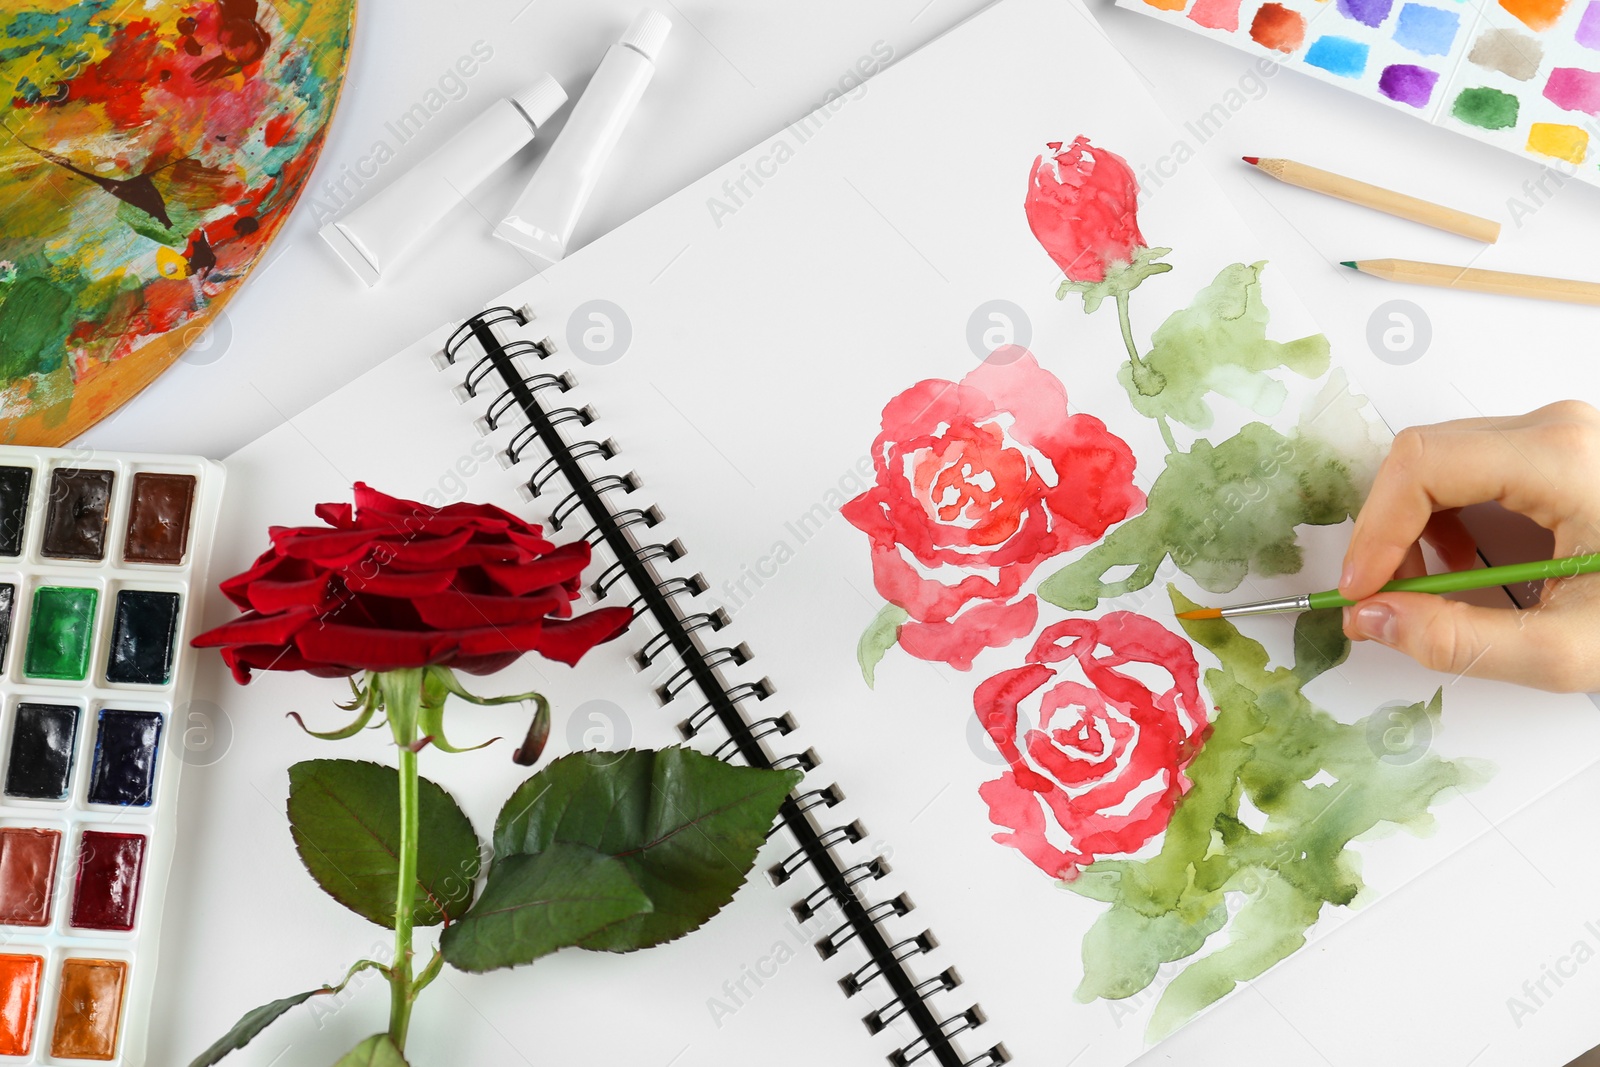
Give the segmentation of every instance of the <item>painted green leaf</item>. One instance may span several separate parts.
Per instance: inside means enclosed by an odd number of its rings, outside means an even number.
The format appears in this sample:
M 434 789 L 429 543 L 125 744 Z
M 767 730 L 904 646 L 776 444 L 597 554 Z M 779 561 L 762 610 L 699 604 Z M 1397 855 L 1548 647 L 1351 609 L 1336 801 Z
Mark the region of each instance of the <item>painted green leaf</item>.
M 585 845 L 557 841 L 536 854 L 504 856 L 496 861 L 476 907 L 442 933 L 441 950 L 446 960 L 459 969 L 474 972 L 525 964 L 564 947 L 577 945 L 619 923 L 652 911 L 652 899 L 636 884 L 623 860 Z
M 404 1057 L 387 1034 L 378 1034 L 366 1039 L 339 1060 L 333 1067 L 407 1067 Z
M 556 760 L 517 789 L 501 811 L 494 834 L 495 867 L 509 856 L 540 853 L 556 842 L 583 844 L 619 859 L 654 908 L 579 941 L 583 948 L 627 952 L 672 940 L 700 926 L 729 902 L 742 885 L 783 799 L 803 775 L 797 770 L 779 771 L 733 766 L 685 747 L 663 749 L 573 753 Z
M 230 1053 L 242 1048 L 288 1011 L 316 996 L 334 993 L 334 988 L 327 986 L 279 999 L 246 1012 L 231 1029 L 192 1061 L 188 1067 L 212 1067 Z
M 858 660 L 864 678 L 869 688 L 874 687 L 876 667 L 888 650 L 897 643 L 899 627 L 911 618 L 905 610 L 894 604 L 886 604 L 871 621 L 858 642 Z
M 1254 421 L 1216 447 L 1201 438 L 1188 453 L 1173 453 L 1148 493 L 1146 510 L 1117 528 L 1090 551 L 1043 582 L 1038 593 L 1049 602 L 1072 611 L 1092 610 L 1101 598 L 1119 596 L 1147 587 L 1169 561 L 1211 593 L 1229 593 L 1250 574 L 1268 577 L 1298 573 L 1303 562 L 1295 528 L 1303 524 L 1334 525 L 1352 516 L 1360 508 L 1364 486 L 1342 453 L 1327 441 L 1298 431 L 1287 437 L 1264 423 Z M 1115 568 L 1133 568 L 1125 577 L 1108 581 L 1103 577 Z
M 1083 959 L 1099 961 L 1096 969 L 1087 970 L 1075 995 L 1081 1002 L 1095 999 L 1120 1000 L 1137 994 L 1152 984 L 1161 966 L 1199 953 L 1207 938 L 1225 925 L 1229 914 L 1220 893 L 1205 907 L 1166 911 L 1152 916 L 1126 906 L 1107 909 L 1084 936 L 1082 947 Z
M 1236 987 L 1298 950 L 1324 907 L 1349 905 L 1364 886 L 1350 843 L 1383 823 L 1424 831 L 1432 821 L 1431 809 L 1449 789 L 1470 787 L 1485 776 L 1482 767 L 1441 758 L 1428 746 L 1441 709 L 1440 694 L 1354 723 L 1342 723 L 1306 699 L 1302 675 L 1330 657 L 1302 650 L 1295 669 L 1272 665 L 1264 648 L 1224 620 L 1184 621 L 1188 637 L 1207 648 L 1222 665 L 1205 672 L 1213 707 L 1210 735 L 1186 772 L 1193 785 L 1179 803 L 1155 855 L 1137 860 L 1101 860 L 1063 887 L 1108 905 L 1083 942 L 1084 977 L 1076 995 L 1079 1000 L 1127 998 L 1149 987 L 1161 966 L 1191 959 L 1204 945 L 1207 954 L 1181 968 L 1159 998 L 1146 1035 L 1157 1039 Z M 1406 722 L 1413 743 L 1396 749 L 1387 743 L 1384 732 Z M 1230 920 L 1218 912 L 1229 893 L 1244 901 Z M 1169 585 L 1175 611 L 1196 606 Z M 1248 826 L 1241 815 L 1246 800 L 1256 813 Z
M 1318 378 L 1329 370 L 1330 346 L 1320 333 L 1283 343 L 1266 338 L 1270 315 L 1262 297 L 1260 278 L 1266 262 L 1226 266 L 1211 284 L 1197 294 L 1189 307 L 1173 313 L 1152 335 L 1150 352 L 1135 366 L 1131 361 L 1121 366 L 1118 377 L 1137 411 L 1150 418 L 1169 418 L 1202 431 L 1213 424 L 1213 414 L 1205 397 L 1213 393 L 1228 397 L 1264 417 L 1276 415 L 1288 395 L 1286 387 L 1268 372 L 1282 367 L 1307 378 Z
M 1294 672 L 1303 685 L 1317 676 L 1343 663 L 1350 653 L 1351 643 L 1342 628 L 1342 613 L 1335 610 L 1302 612 L 1296 619 L 1293 632 Z
M 393 928 L 398 869 L 399 825 L 398 772 L 391 767 L 365 761 L 311 760 L 290 767 L 289 821 L 296 847 L 311 876 L 332 898 L 376 924 Z M 419 850 L 413 923 L 431 926 L 461 916 L 468 908 L 479 867 L 478 840 L 470 821 L 446 790 L 424 778 L 419 785 Z

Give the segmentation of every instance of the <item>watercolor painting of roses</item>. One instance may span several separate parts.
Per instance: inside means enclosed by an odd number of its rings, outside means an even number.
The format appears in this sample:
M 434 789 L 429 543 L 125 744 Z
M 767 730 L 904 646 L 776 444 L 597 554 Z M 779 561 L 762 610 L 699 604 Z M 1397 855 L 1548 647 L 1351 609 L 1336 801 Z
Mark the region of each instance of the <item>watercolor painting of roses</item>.
M 1050 142 L 1029 168 L 1020 218 L 1062 274 L 1057 300 L 1077 294 L 1087 315 L 1113 302 L 1121 345 L 1100 338 L 1070 350 L 999 348 L 960 381 L 920 381 L 888 401 L 873 448 L 877 481 L 841 511 L 867 537 L 874 585 L 886 601 L 856 647 L 869 686 L 891 649 L 967 671 L 985 663 L 969 705 L 1004 769 L 975 790 L 996 842 L 1068 891 L 1064 899 L 1100 909 L 1082 938 L 1078 1001 L 1125 1001 L 1161 984 L 1145 1033 L 1153 1041 L 1302 947 L 1326 909 L 1348 907 L 1364 887 L 1353 841 L 1384 828 L 1426 829 L 1442 796 L 1479 780 L 1476 767 L 1423 750 L 1396 761 L 1374 739 L 1398 719 L 1431 736 L 1438 728 L 1443 693 L 1394 702 L 1351 723 L 1317 706 L 1305 688 L 1343 663 L 1350 650 L 1335 612 L 1307 612 L 1295 620 L 1288 663 L 1225 620 L 1179 621 L 1195 595 L 1229 594 L 1250 580 L 1297 575 L 1304 565 L 1301 530 L 1349 522 L 1360 507 L 1380 453 L 1382 430 L 1331 358 L 1323 335 L 1276 340 L 1262 282 L 1267 263 L 1226 263 L 1143 338 L 1132 315 L 1133 294 L 1147 281 L 1175 270 L 1141 232 L 1136 169 L 1123 157 L 1084 137 Z M 1128 409 L 1087 414 L 1069 408 L 1064 369 L 1119 385 Z M 1165 451 L 1139 458 L 1116 429 L 1130 419 L 1153 421 Z M 1000 650 L 1032 633 L 1036 636 L 1020 663 Z M 1233 432 L 1210 441 L 1219 422 Z
M 1070 881 L 1097 857 L 1132 854 L 1165 830 L 1177 803 L 1190 786 L 1184 772 L 1198 751 L 1207 731 L 1207 710 L 1199 692 L 1199 668 L 1188 642 L 1150 619 L 1130 612 L 1112 612 L 1099 619 L 1070 619 L 1044 628 L 1022 666 L 1000 673 L 979 685 L 972 700 L 982 726 L 1010 767 L 1004 775 L 979 789 L 995 824 L 1009 829 L 994 840 L 1015 848 L 1047 874 Z M 1166 681 L 1159 689 L 1124 668 L 1131 663 L 1156 668 Z
M 888 402 L 873 450 L 876 484 L 844 505 L 840 514 L 871 539 L 874 585 L 889 603 L 863 643 L 862 668 L 871 681 L 873 666 L 893 642 L 913 656 L 967 670 L 980 650 L 1006 645 L 1032 631 L 1039 615 L 1037 598 L 1020 590 L 1042 560 L 1096 541 L 1110 526 L 1143 508 L 1144 496 L 1133 484 L 1133 451 L 1092 415 L 1070 412 L 1065 387 L 1026 350 L 1011 346 L 1001 349 L 957 382 L 933 379 L 919 382 Z

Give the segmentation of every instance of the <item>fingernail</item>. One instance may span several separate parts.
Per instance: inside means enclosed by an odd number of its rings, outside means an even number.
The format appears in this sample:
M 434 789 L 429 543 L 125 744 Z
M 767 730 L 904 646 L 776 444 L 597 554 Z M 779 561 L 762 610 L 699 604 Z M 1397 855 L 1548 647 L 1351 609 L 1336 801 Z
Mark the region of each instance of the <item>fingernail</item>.
M 1342 627 L 1347 634 L 1350 630 L 1352 625 L 1353 607 L 1346 606 L 1341 609 L 1342 615 Z
M 1346 563 L 1342 571 L 1340 579 L 1338 583 L 1338 588 L 1342 590 L 1347 589 L 1353 580 L 1354 576 L 1354 567 L 1353 563 Z
M 1388 645 L 1394 645 L 1397 635 L 1397 618 L 1395 612 L 1387 604 L 1375 603 L 1358 607 L 1355 614 L 1355 629 L 1366 637 Z

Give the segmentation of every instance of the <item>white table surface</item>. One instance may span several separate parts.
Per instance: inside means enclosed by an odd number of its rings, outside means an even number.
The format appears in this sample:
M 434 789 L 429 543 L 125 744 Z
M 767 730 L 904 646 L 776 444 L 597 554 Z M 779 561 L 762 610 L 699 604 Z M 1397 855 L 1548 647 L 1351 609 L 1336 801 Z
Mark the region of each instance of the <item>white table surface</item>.
M 1600 276 L 1591 240 L 1600 217 L 1600 189 L 1550 177 L 1542 168 L 1288 72 L 1258 80 L 1253 58 L 1091 0 L 1109 35 L 1140 70 L 1194 152 L 1257 227 L 1263 249 L 1290 277 L 1346 362 L 1394 426 L 1481 413 L 1510 413 L 1566 396 L 1600 399 L 1596 311 L 1394 287 L 1344 271 L 1336 260 L 1396 256 L 1559 275 Z M 82 441 L 94 447 L 224 456 L 447 320 L 461 318 L 528 275 L 530 264 L 487 232 L 543 152 L 538 143 L 452 215 L 425 253 L 411 256 L 374 290 L 366 290 L 316 237 L 313 196 L 335 211 L 358 201 L 322 188 L 387 140 L 397 155 L 366 188 L 376 189 L 494 100 L 548 70 L 576 97 L 600 55 L 630 19 L 638 0 L 370 0 L 361 12 L 349 80 L 312 186 L 258 273 L 229 306 L 212 338 Z M 1332 1036 L 1303 1034 L 1287 1024 L 1279 1006 L 1324 998 L 1334 1012 L 1405 1011 L 1426 1029 L 1429 1003 L 1468 995 L 1494 1013 L 1600 920 L 1599 771 L 1566 785 L 1445 867 L 1403 890 L 1365 924 L 1376 948 L 1370 986 L 1329 997 L 1306 967 L 1256 983 L 1239 1009 L 1208 1015 L 1146 1057 L 1146 1063 L 1355 1063 Z M 880 41 L 901 57 L 985 5 L 973 0 L 657 0 L 677 25 L 655 80 L 573 243 L 586 243 L 821 103 Z M 1502 220 L 1506 234 L 1493 249 L 1347 207 L 1264 179 L 1238 161 L 1241 154 L 1291 157 L 1326 165 Z M 1557 1065 L 1600 1039 L 1600 964 L 1582 968 L 1515 1031 L 1516 1055 L 1497 1047 L 1494 1061 Z M 494 54 L 413 140 L 399 147 L 387 127 L 481 39 Z M 1367 343 L 1369 321 L 1393 300 L 1410 301 L 1427 320 L 1432 342 L 1420 358 L 1401 366 L 1378 358 Z M 151 1064 L 186 1062 L 196 1027 L 169 998 L 158 1001 Z M 1485 972 L 1474 965 L 1476 944 L 1515 944 L 1526 973 Z M 1219 103 L 1228 117 L 1204 139 L 1189 125 Z M 1481 1055 L 1444 1041 L 1453 1051 L 1439 1062 L 1463 1067 Z M 175 879 L 207 857 L 181 849 Z M 1471 905 L 1450 889 L 1472 884 Z M 981 78 L 982 66 L 950 76 Z

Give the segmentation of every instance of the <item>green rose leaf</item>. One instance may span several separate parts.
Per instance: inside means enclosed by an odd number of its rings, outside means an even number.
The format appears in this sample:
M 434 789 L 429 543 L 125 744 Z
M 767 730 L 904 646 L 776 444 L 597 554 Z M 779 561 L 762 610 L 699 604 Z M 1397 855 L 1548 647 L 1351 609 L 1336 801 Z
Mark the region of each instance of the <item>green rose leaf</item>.
M 332 1067 L 407 1067 L 405 1059 L 388 1034 L 377 1034 L 363 1041 L 338 1061 Z
M 1337 610 L 1302 612 L 1296 619 L 1293 632 L 1294 672 L 1303 684 L 1344 662 L 1350 653 L 1351 643 L 1342 628 L 1342 613 Z
M 1308 378 L 1318 378 L 1329 370 L 1330 345 L 1320 333 L 1284 343 L 1269 340 L 1265 334 L 1271 316 L 1262 298 L 1260 278 L 1265 262 L 1226 266 L 1211 284 L 1197 294 L 1189 307 L 1174 313 L 1153 333 L 1151 350 L 1136 367 L 1131 361 L 1121 366 L 1118 377 L 1137 411 L 1150 418 L 1170 418 L 1196 429 L 1207 429 L 1214 421 L 1206 396 L 1213 393 L 1228 397 L 1267 418 L 1278 413 L 1287 397 L 1287 388 L 1268 372 L 1282 367 Z
M 357 972 L 370 969 L 383 970 L 382 966 L 373 960 L 360 960 L 350 968 L 344 980 L 336 986 L 325 986 L 268 1003 L 248 1012 L 222 1037 L 193 1060 L 188 1067 L 211 1067 L 233 1051 L 242 1048 L 288 1011 L 316 996 L 336 994 L 342 991 Z
M 883 657 L 897 643 L 899 628 L 911 617 L 904 609 L 895 604 L 886 604 L 871 621 L 858 642 L 858 661 L 865 681 L 870 688 L 874 687 L 876 667 Z
M 212 1067 L 230 1053 L 243 1047 L 265 1030 L 268 1026 L 293 1008 L 316 996 L 334 993 L 333 987 L 323 987 L 276 1000 L 245 1013 L 232 1028 L 191 1062 L 189 1067 Z
M 1298 573 L 1303 562 L 1295 528 L 1303 524 L 1334 525 L 1356 514 L 1364 491 L 1360 472 L 1334 443 L 1298 429 L 1288 437 L 1264 423 L 1253 422 L 1217 446 L 1200 438 L 1187 453 L 1172 453 L 1148 493 L 1146 510 L 1116 529 L 1091 550 L 1041 583 L 1039 596 L 1070 611 L 1092 610 L 1100 599 L 1123 595 L 1149 586 L 1168 559 L 1210 593 L 1230 593 L 1251 573 L 1268 577 Z M 1109 582 L 1103 577 L 1115 568 L 1133 568 L 1126 576 Z
M 539 854 L 557 843 L 582 844 L 619 860 L 653 907 L 600 931 L 571 939 L 586 949 L 627 952 L 672 940 L 699 927 L 726 905 L 744 882 L 782 801 L 803 775 L 799 770 L 771 770 L 734 766 L 690 749 L 675 746 L 663 749 L 573 753 L 556 760 L 513 793 L 500 814 L 494 834 L 495 871 L 510 856 Z
M 314 879 L 335 900 L 375 923 L 393 929 L 400 835 L 397 769 L 371 762 L 344 760 L 310 760 L 291 766 L 288 814 L 297 851 Z M 461 916 L 468 908 L 479 867 L 478 839 L 469 820 L 446 790 L 424 778 L 419 781 L 419 842 L 413 923 L 432 926 Z
M 508 855 L 496 861 L 476 907 L 442 933 L 441 948 L 445 959 L 460 970 L 476 972 L 528 963 L 561 948 L 576 945 L 614 925 L 652 910 L 652 901 L 635 882 L 622 860 L 585 845 L 554 841 L 547 849 L 531 855 Z

